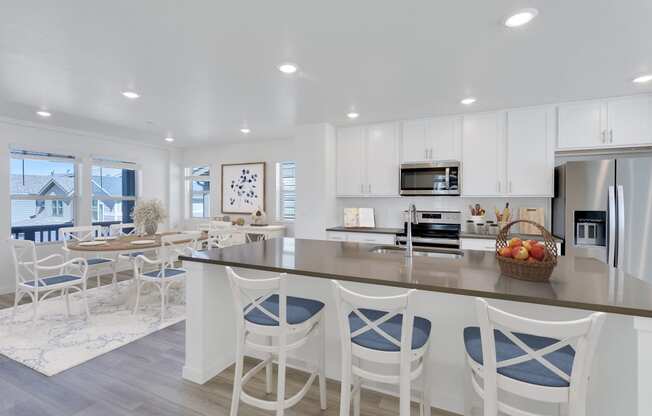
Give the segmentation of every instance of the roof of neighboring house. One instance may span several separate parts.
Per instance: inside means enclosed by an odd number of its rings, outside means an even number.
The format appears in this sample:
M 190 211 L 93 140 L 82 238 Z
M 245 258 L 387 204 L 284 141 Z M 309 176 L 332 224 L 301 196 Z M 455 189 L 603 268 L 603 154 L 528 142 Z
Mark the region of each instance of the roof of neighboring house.
M 58 187 L 65 194 L 69 194 L 74 190 L 75 177 L 63 174 L 47 175 L 20 175 L 12 174 L 10 177 L 10 189 L 12 195 L 47 195 L 53 187 Z M 122 178 L 106 176 L 102 177 L 94 175 L 91 181 L 94 195 L 121 195 L 122 191 Z

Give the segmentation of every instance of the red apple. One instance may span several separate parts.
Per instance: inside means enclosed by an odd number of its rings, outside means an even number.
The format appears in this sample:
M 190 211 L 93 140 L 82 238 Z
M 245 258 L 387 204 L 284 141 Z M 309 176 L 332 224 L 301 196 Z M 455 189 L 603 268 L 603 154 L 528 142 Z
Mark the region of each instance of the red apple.
M 524 247 L 520 246 L 518 247 L 514 247 L 512 250 L 512 256 L 514 259 L 521 260 L 525 260 L 529 257 L 529 253 L 527 249 Z
M 512 249 L 508 247 L 504 247 L 499 250 L 499 252 L 500 256 L 505 257 L 512 257 Z
M 535 259 L 539 261 L 543 260 L 545 256 L 545 247 L 542 245 L 537 245 L 539 244 L 535 245 L 534 245 L 530 251 L 530 255 Z
M 524 241 L 522 245 L 525 248 L 529 251 L 532 249 L 533 245 L 531 242 L 531 240 L 527 240 L 529 241 Z
M 509 247 L 513 248 L 522 246 L 522 240 L 518 238 L 511 238 L 508 243 Z

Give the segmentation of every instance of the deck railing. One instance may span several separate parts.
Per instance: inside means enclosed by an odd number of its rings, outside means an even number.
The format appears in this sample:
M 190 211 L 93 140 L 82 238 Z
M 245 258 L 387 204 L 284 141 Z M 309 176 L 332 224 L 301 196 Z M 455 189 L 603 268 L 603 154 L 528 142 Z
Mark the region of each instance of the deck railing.
M 20 226 L 11 227 L 11 238 L 21 240 L 30 240 L 37 243 L 54 242 L 60 241 L 59 229 L 73 226 L 72 222 L 58 224 L 48 225 Z M 117 224 L 121 222 L 117 221 L 107 221 L 105 222 L 94 222 L 93 225 L 99 225 L 105 228 L 101 234 L 108 235 L 108 229 L 111 224 Z

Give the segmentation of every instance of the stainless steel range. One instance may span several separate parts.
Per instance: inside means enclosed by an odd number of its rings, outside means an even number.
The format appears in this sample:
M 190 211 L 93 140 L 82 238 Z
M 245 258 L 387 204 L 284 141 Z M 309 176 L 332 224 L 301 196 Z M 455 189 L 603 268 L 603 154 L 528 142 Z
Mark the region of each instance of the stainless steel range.
M 416 217 L 413 221 L 411 229 L 412 235 L 412 242 L 414 247 L 427 247 L 460 248 L 461 212 L 457 211 L 416 211 Z M 397 244 L 402 246 L 406 244 L 408 222 L 404 221 L 404 231 L 397 235 Z M 404 218 L 408 219 L 408 212 L 404 210 Z

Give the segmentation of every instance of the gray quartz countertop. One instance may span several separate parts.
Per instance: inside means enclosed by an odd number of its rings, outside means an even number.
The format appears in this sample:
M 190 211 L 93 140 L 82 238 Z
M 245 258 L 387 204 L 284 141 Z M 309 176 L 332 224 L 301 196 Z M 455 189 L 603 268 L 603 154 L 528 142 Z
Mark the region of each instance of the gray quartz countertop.
M 180 260 L 286 273 L 290 274 L 423 290 L 574 308 L 637 316 L 652 317 L 652 285 L 645 281 L 628 275 L 594 259 L 568 256 L 560 257 L 550 282 L 541 283 L 521 281 L 501 275 L 494 253 L 478 251 L 460 251 L 461 256 L 433 258 L 416 256 L 406 260 L 401 252 L 378 253 L 373 251 L 379 246 L 371 244 L 285 238 L 278 238 L 253 243 L 195 252 L 190 256 L 181 256 Z
M 351 227 L 337 226 L 335 227 L 327 228 L 326 231 L 347 232 L 371 233 L 386 234 L 396 234 L 404 232 L 402 228 L 394 228 L 372 227 Z

